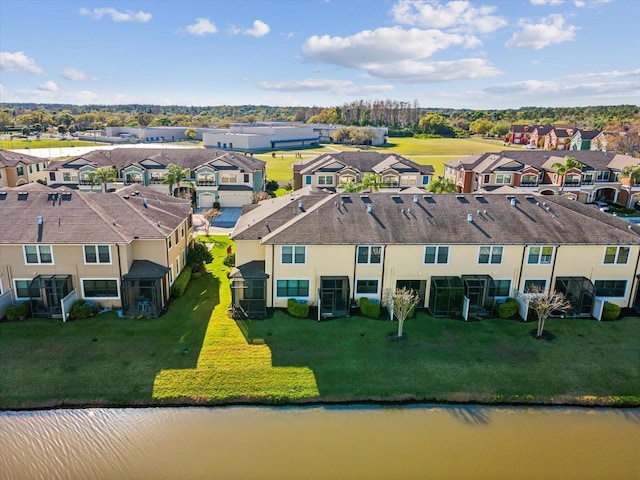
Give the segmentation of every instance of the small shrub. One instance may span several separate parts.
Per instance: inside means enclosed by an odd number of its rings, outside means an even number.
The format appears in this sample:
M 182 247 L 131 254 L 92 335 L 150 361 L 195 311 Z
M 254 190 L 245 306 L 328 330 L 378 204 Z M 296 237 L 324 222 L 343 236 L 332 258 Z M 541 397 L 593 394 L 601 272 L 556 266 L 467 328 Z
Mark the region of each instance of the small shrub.
M 307 303 L 298 301 L 298 300 L 292 298 L 287 300 L 287 310 L 290 315 L 297 318 L 307 318 L 309 314 L 309 306 Z
M 92 317 L 98 314 L 100 308 L 97 304 L 83 300 L 77 300 L 73 305 L 70 312 L 70 319 L 84 319 Z
M 173 298 L 177 298 L 183 295 L 190 281 L 192 274 L 192 269 L 185 268 L 180 274 L 174 282 L 171 288 L 171 295 Z
M 235 266 L 235 253 L 231 253 L 226 256 L 223 262 L 225 266 L 231 268 Z
M 514 317 L 518 311 L 519 307 L 517 301 L 513 298 L 508 298 L 505 302 L 499 305 L 498 310 L 498 314 L 500 318 L 505 319 Z
M 213 206 L 214 209 L 220 210 L 221 207 L 220 202 L 216 201 L 214 201 Z
M 378 318 L 380 315 L 381 307 L 380 302 L 369 299 L 369 298 L 364 297 L 360 299 L 360 311 L 362 315 L 371 318 Z
M 30 316 L 31 312 L 30 301 L 24 301 L 24 302 L 13 304 L 8 306 L 6 310 L 6 316 L 9 321 L 16 321 Z
M 602 318 L 603 321 L 611 321 L 617 319 L 620 315 L 621 311 L 621 307 L 613 303 L 605 302 L 603 307 Z

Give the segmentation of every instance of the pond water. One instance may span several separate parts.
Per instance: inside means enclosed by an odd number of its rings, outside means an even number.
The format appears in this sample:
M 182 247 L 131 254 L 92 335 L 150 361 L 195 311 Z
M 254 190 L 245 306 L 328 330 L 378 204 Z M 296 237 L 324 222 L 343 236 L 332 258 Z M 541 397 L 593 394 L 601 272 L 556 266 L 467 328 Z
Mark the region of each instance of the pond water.
M 471 406 L 424 406 L 411 407 L 330 407 L 274 408 L 260 407 L 60 410 L 31 412 L 0 412 L 0 478 L 13 480 L 32 479 L 395 479 L 640 479 L 640 409 L 506 408 Z

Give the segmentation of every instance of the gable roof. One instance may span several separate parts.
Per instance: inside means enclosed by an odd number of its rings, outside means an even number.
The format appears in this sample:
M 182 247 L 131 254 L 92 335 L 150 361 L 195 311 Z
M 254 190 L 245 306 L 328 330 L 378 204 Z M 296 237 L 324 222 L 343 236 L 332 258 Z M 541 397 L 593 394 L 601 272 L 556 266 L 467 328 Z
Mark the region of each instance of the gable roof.
M 557 196 L 552 197 L 525 195 L 475 194 L 460 195 L 450 194 L 431 195 L 391 194 L 380 193 L 371 195 L 349 194 L 335 194 L 313 199 L 303 194 L 299 199 L 305 207 L 303 211 L 297 207 L 297 201 L 283 204 L 281 208 L 267 216 L 268 228 L 264 225 L 264 219 L 253 217 L 252 213 L 242 215 L 240 222 L 244 227 L 231 235 L 235 239 L 259 239 L 262 244 L 293 245 L 372 244 L 446 245 L 465 244 L 482 245 L 539 244 L 606 245 L 640 245 L 640 228 L 600 211 L 596 208 Z M 511 198 L 515 199 L 516 205 L 511 205 Z M 467 221 L 470 213 L 473 221 Z
M 364 151 L 344 151 L 340 152 L 326 153 L 314 158 L 293 164 L 293 173 L 310 174 L 327 166 L 337 163 L 353 168 L 360 172 L 367 173 L 378 173 L 392 167 L 397 170 L 413 171 L 425 175 L 433 175 L 435 171 L 432 165 L 424 165 L 418 164 L 406 158 L 396 154 L 382 154 L 378 152 Z
M 136 238 L 147 239 L 159 239 L 168 237 L 191 213 L 190 201 L 162 195 L 151 189 L 138 185 L 132 185 L 108 194 L 87 193 L 65 189 L 51 189 L 41 185 L 31 184 L 23 187 L 0 189 L 0 244 L 50 243 L 55 244 L 103 244 L 128 243 Z M 42 237 L 38 243 L 38 217 L 43 217 Z
M 0 150 L 0 168 L 5 167 L 14 167 L 20 163 L 26 165 L 41 163 L 46 163 L 46 160 L 38 157 L 33 156 L 7 150 Z

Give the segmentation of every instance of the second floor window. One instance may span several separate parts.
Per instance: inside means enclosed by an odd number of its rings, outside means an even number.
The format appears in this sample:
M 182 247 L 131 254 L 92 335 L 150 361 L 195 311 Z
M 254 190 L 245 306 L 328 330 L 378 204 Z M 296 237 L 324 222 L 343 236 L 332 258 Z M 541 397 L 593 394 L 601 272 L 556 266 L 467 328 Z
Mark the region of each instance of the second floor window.
M 529 246 L 528 264 L 550 264 L 552 259 L 553 253 L 553 246 Z
M 358 246 L 357 257 L 357 263 L 362 264 L 381 264 L 381 256 L 382 246 Z
M 501 246 L 481 246 L 479 249 L 478 263 L 483 264 L 498 264 L 502 263 L 503 247 Z
M 110 254 L 110 247 L 107 245 L 85 245 L 84 248 L 85 263 L 91 264 L 96 263 L 102 263 L 107 264 L 111 263 Z
M 400 182 L 401 186 L 407 186 L 416 185 L 416 177 L 412 175 L 402 175 L 400 178 Z
M 496 174 L 496 178 L 495 183 L 498 184 L 510 184 L 511 182 L 511 174 Z
M 281 264 L 304 264 L 306 260 L 306 246 L 281 246 Z
M 596 180 L 600 182 L 604 182 L 609 181 L 609 177 L 610 177 L 609 171 L 598 171 L 597 173 Z
M 24 248 L 25 260 L 27 264 L 53 264 L 52 249 L 50 245 L 25 245 Z
M 330 176 L 324 176 L 320 175 L 319 177 L 318 175 L 318 184 L 321 185 L 333 185 L 333 177 L 329 175 Z
M 221 183 L 237 183 L 237 176 L 236 174 L 232 174 L 228 173 L 226 174 L 222 174 Z
M 18 176 L 20 176 L 24 175 L 24 170 L 22 166 L 18 166 L 17 168 L 16 166 L 16 172 Z
M 609 246 L 611 247 L 606 247 L 605 251 L 604 264 L 626 264 L 628 261 L 630 251 L 630 247 L 626 247 L 622 246 L 618 247 L 614 246 Z
M 448 263 L 449 246 L 425 246 L 424 264 L 444 264 Z
M 71 174 L 67 172 L 63 172 L 63 181 L 68 182 L 72 181 L 71 180 Z

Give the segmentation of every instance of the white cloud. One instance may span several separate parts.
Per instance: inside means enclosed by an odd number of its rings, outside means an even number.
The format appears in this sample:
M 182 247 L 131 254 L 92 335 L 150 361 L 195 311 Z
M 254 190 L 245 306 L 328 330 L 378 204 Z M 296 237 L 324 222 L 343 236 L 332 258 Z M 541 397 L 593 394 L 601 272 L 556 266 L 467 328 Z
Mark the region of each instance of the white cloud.
M 606 96 L 625 97 L 631 99 L 634 95 L 637 100 L 640 93 L 640 81 L 630 82 L 621 82 L 575 83 L 570 83 L 562 81 L 551 81 L 527 80 L 525 81 L 494 85 L 485 89 L 485 92 L 492 94 L 505 95 L 514 95 L 518 96 L 527 95 L 543 95 L 547 98 L 553 97 L 563 99 L 567 105 L 571 98 L 577 98 Z
M 0 52 L 0 70 L 7 71 L 23 71 L 39 75 L 43 74 L 44 72 L 42 68 L 36 65 L 35 61 L 31 58 L 27 57 L 23 52 Z
M 185 29 L 188 33 L 193 35 L 202 36 L 211 34 L 215 34 L 218 30 L 217 27 L 207 18 L 201 17 L 197 18 L 195 23 L 191 25 L 186 25 Z
M 367 70 L 371 75 L 379 78 L 407 82 L 420 83 L 439 82 L 466 79 L 483 78 L 498 75 L 502 73 L 483 59 L 471 58 L 450 61 L 420 62 L 410 60 L 388 65 L 370 65 Z
M 535 6 L 548 5 L 556 5 L 564 3 L 565 0 L 530 0 L 531 4 Z
M 259 20 L 255 20 L 252 25 L 253 25 L 251 29 L 244 30 L 242 33 L 246 35 L 253 36 L 258 38 L 267 35 L 270 31 L 270 26 L 265 23 Z
M 115 22 L 148 22 L 152 17 L 151 13 L 140 11 L 136 12 L 129 10 L 123 12 L 119 11 L 112 7 L 107 7 L 105 8 L 96 8 L 92 9 L 82 8 L 79 10 L 80 15 L 87 16 L 97 20 L 102 19 L 103 16 L 109 16 Z
M 65 79 L 73 81 L 94 80 L 99 79 L 96 77 L 92 77 L 88 75 L 84 71 L 73 68 L 64 68 L 61 75 Z
M 528 48 L 541 49 L 550 45 L 574 40 L 578 27 L 571 25 L 566 25 L 562 16 L 558 14 L 551 14 L 548 19 L 542 19 L 540 24 L 528 24 L 525 20 L 521 20 L 519 23 L 522 28 L 521 32 L 514 33 L 511 39 L 505 43 L 505 47 L 510 48 Z
M 587 73 L 568 75 L 564 78 L 573 79 L 579 79 L 602 78 L 614 78 L 634 76 L 640 76 L 640 68 L 635 70 L 625 71 L 621 71 L 615 70 L 608 72 L 601 72 Z
M 367 30 L 348 37 L 312 36 L 304 44 L 302 48 L 304 56 L 311 61 L 328 63 L 350 68 L 364 68 L 367 64 L 393 63 L 404 60 L 426 58 L 438 51 L 456 45 L 463 45 L 470 39 L 461 35 L 445 33 L 437 30 L 423 30 L 414 28 L 407 30 L 400 27 L 385 28 L 373 30 Z
M 297 81 L 283 82 L 259 82 L 258 86 L 265 90 L 269 90 L 285 92 L 300 92 L 329 91 L 337 94 L 356 95 L 363 95 L 387 92 L 393 90 L 393 86 L 389 85 L 355 85 L 353 82 L 346 80 L 319 79 L 312 78 Z
M 455 0 L 441 5 L 438 1 L 418 0 L 399 0 L 391 9 L 394 21 L 401 24 L 412 25 L 429 28 L 446 29 L 452 29 L 456 31 L 486 33 L 494 31 L 507 25 L 507 21 L 502 17 L 493 15 L 497 7 L 492 6 L 482 6 L 474 7 L 468 0 Z
M 44 91 L 50 92 L 54 92 L 58 91 L 58 87 L 56 83 L 50 80 L 42 84 L 38 85 L 38 89 Z
M 573 0 L 574 6 L 579 8 L 584 7 L 597 6 L 595 5 L 610 3 L 615 0 Z M 568 0 L 530 0 L 530 3 L 535 6 L 552 5 L 550 6 L 559 5 L 564 3 Z

